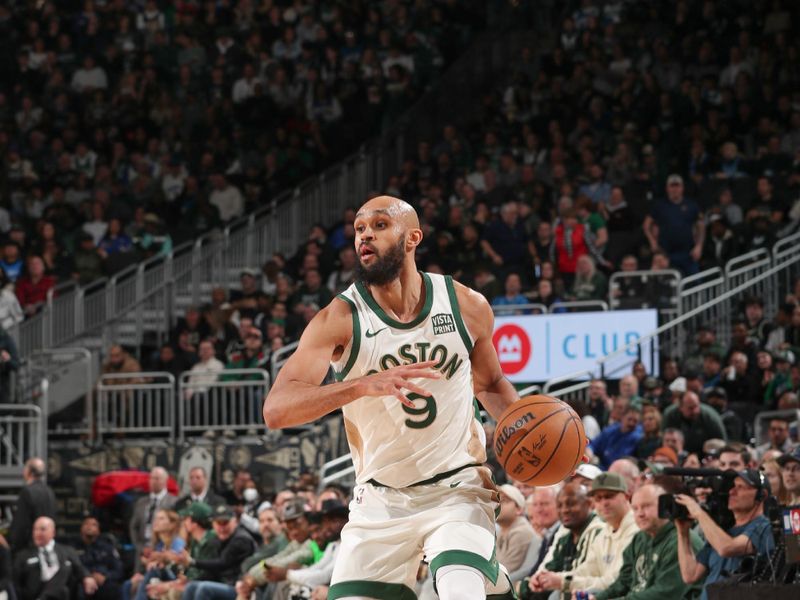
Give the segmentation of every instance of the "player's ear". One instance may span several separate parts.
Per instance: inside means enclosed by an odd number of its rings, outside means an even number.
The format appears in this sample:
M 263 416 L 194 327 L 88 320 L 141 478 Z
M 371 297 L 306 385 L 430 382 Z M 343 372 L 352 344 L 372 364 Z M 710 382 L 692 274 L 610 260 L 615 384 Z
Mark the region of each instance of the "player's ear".
M 414 228 L 407 231 L 406 241 L 406 245 L 409 249 L 417 247 L 421 242 L 423 238 L 423 233 L 421 229 Z

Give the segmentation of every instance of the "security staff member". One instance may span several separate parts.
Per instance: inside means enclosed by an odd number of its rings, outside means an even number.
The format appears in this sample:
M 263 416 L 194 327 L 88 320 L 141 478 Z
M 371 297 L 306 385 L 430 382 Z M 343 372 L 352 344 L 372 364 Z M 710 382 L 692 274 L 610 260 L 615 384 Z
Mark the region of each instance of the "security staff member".
M 121 595 L 121 583 L 123 579 L 123 566 L 118 552 L 113 543 L 108 537 L 101 534 L 99 522 L 96 518 L 90 516 L 85 518 L 82 523 L 80 533 L 81 541 L 76 548 L 82 564 L 99 586 L 95 596 L 95 600 L 117 600 Z

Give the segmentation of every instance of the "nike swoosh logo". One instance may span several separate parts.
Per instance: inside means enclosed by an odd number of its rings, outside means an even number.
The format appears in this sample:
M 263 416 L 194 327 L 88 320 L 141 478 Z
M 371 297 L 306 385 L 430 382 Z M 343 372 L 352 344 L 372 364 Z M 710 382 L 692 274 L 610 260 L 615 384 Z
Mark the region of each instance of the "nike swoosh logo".
M 451 483 L 449 487 L 452 488 L 454 488 L 460 485 L 461 481 L 457 481 L 459 482 Z
M 367 329 L 366 334 L 365 334 L 367 338 L 371 338 L 374 337 L 384 330 L 388 328 L 386 327 L 385 327 L 373 332 Z

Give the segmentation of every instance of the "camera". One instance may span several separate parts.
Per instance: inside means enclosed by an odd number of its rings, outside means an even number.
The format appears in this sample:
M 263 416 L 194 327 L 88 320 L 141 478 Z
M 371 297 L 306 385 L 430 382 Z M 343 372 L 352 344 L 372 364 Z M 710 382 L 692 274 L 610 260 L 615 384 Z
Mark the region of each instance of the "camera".
M 689 516 L 688 511 L 686 507 L 677 503 L 675 499 L 675 495 L 669 494 L 664 494 L 658 497 L 658 518 L 673 520 L 681 519 L 688 520 Z
M 738 473 L 732 470 L 677 468 L 666 467 L 662 470 L 664 475 L 680 476 L 683 480 L 689 494 L 694 496 L 697 489 L 702 488 L 710 490 L 704 502 L 700 502 L 701 506 L 721 528 L 726 530 L 734 525 L 735 519 L 728 507 L 728 496 Z M 663 495 L 659 497 L 658 514 L 660 518 L 673 520 L 680 519 L 686 520 L 690 519 L 687 508 L 675 502 L 675 495 Z

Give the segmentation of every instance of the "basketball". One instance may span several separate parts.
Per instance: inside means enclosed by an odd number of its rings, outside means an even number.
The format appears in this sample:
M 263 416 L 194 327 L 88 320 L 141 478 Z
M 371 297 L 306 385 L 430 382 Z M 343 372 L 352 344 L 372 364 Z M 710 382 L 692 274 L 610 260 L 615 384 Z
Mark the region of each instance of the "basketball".
M 542 395 L 535 395 L 522 398 L 504 411 L 497 423 L 494 439 L 494 447 L 498 461 L 507 474 L 515 480 L 537 486 L 555 484 L 569 476 L 581 462 L 586 444 L 586 437 L 580 417 L 565 403 L 558 399 Z

